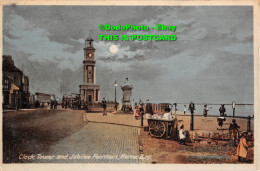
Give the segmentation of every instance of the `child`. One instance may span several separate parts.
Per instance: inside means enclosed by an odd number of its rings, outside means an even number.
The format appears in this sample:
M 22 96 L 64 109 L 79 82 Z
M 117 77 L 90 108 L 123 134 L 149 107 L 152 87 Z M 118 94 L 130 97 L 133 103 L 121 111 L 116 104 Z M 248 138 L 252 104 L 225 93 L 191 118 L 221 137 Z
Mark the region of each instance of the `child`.
M 186 112 L 186 105 L 184 105 L 184 116 Z
M 139 110 L 138 106 L 136 106 L 134 112 L 134 116 L 137 121 L 139 117 Z
M 206 121 L 207 114 L 209 110 L 208 111 L 207 105 L 204 105 L 203 113 L 204 117 L 203 121 Z
M 183 124 L 180 128 L 179 132 L 180 144 L 186 145 L 185 140 L 186 137 L 184 129 L 184 125 Z

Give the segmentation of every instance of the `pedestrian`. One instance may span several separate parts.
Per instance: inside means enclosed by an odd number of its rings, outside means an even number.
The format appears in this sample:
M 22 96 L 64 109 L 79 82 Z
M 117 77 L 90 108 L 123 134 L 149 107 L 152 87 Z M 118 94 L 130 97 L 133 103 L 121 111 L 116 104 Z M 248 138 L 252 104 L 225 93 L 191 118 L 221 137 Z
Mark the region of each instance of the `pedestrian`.
M 57 100 L 54 100 L 54 109 L 57 109 Z
M 72 103 L 72 108 L 74 111 L 75 107 L 75 102 L 73 98 Z
M 139 112 L 141 116 L 141 126 L 143 126 L 143 120 L 144 110 L 143 105 L 145 104 L 141 103 L 139 108 Z
M 146 107 L 145 112 L 146 113 L 152 114 L 153 113 L 151 105 L 148 103 L 147 103 L 145 107 Z
M 107 115 L 106 106 L 107 108 L 106 103 L 106 102 L 105 98 L 103 98 L 102 103 L 103 112 L 103 116 L 106 115 Z
M 241 136 L 237 149 L 238 161 L 241 162 L 246 162 L 247 160 L 248 146 L 247 141 L 247 137 L 248 133 L 247 132 L 243 132 L 242 134 L 242 138 Z
M 179 132 L 179 136 L 180 142 L 178 143 L 185 145 L 186 145 L 185 138 L 186 140 L 185 130 L 184 129 L 184 125 L 181 125 Z
M 238 128 L 239 130 L 240 126 L 238 126 L 235 119 L 232 119 L 232 122 L 229 127 L 229 131 L 230 131 L 234 130 L 239 131 Z
M 65 102 L 65 108 L 66 110 L 68 106 L 68 102 L 66 100 Z
M 136 106 L 134 112 L 134 116 L 137 121 L 139 118 L 139 110 L 138 106 Z
M 204 105 L 203 113 L 204 117 L 204 119 L 202 120 L 206 121 L 207 114 L 209 110 L 207 106 L 208 105 Z
M 53 106 L 54 104 L 53 100 L 51 100 L 50 109 L 53 110 Z
M 226 120 L 226 118 L 222 116 L 220 117 L 218 117 L 217 120 L 219 128 L 216 129 L 218 129 L 222 128 L 224 120 L 225 122 Z
M 78 100 L 78 108 L 80 111 L 81 107 L 81 102 L 79 98 Z
M 186 109 L 187 111 L 186 106 L 186 105 L 184 105 L 184 116 L 186 113 Z
M 134 108 L 135 106 L 135 108 L 139 106 L 138 105 L 136 101 L 135 104 Z
M 191 103 L 189 105 L 189 109 L 192 115 L 194 114 L 194 110 L 197 110 L 195 109 L 195 105 L 192 100 Z
M 142 102 L 139 107 L 139 111 L 141 115 L 143 113 L 144 115 L 144 111 L 143 104 Z
M 165 112 L 162 117 L 163 119 L 172 120 L 173 118 L 170 112 L 171 112 L 171 110 L 168 106 L 166 109 L 165 107 Z
M 225 114 L 226 110 L 224 105 L 223 103 L 219 109 L 220 115 L 221 116 L 225 116 Z
M 233 141 L 235 146 L 237 146 L 236 140 L 238 139 L 239 130 L 237 130 L 241 127 L 239 126 L 238 126 L 235 119 L 232 119 L 232 122 L 229 127 L 230 136 Z
M 150 103 L 149 108 L 150 114 L 153 115 L 154 113 L 153 112 L 152 105 Z

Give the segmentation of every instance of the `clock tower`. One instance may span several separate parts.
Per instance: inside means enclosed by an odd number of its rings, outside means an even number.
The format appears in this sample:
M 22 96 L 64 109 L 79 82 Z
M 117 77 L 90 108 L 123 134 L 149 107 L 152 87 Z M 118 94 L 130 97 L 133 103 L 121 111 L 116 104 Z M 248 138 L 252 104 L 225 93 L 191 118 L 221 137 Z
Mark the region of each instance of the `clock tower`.
M 94 40 L 89 36 L 85 41 L 84 55 L 83 66 L 83 84 L 79 85 L 80 89 L 81 99 L 82 102 L 85 102 L 89 104 L 94 103 L 98 103 L 100 98 L 100 86 L 96 84 L 96 64 L 95 57 L 94 52 L 95 54 L 95 49 L 93 46 L 93 42 Z

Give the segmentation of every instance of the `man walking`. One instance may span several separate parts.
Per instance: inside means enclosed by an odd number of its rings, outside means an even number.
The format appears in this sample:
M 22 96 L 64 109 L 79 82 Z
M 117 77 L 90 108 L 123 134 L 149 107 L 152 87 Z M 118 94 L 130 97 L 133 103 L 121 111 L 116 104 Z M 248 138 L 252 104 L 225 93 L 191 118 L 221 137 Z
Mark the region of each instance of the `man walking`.
M 102 101 L 103 112 L 103 116 L 106 115 L 107 115 L 106 106 L 106 101 L 104 97 Z

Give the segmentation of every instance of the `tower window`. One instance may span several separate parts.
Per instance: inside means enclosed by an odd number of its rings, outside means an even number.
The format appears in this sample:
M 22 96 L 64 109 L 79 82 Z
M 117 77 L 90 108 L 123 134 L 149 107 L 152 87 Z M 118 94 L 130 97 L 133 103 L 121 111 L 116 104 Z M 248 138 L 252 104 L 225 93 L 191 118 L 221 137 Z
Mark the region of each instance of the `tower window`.
M 89 65 L 88 67 L 87 65 L 87 82 L 89 83 L 93 83 L 93 76 L 94 78 L 93 73 L 93 66 Z

